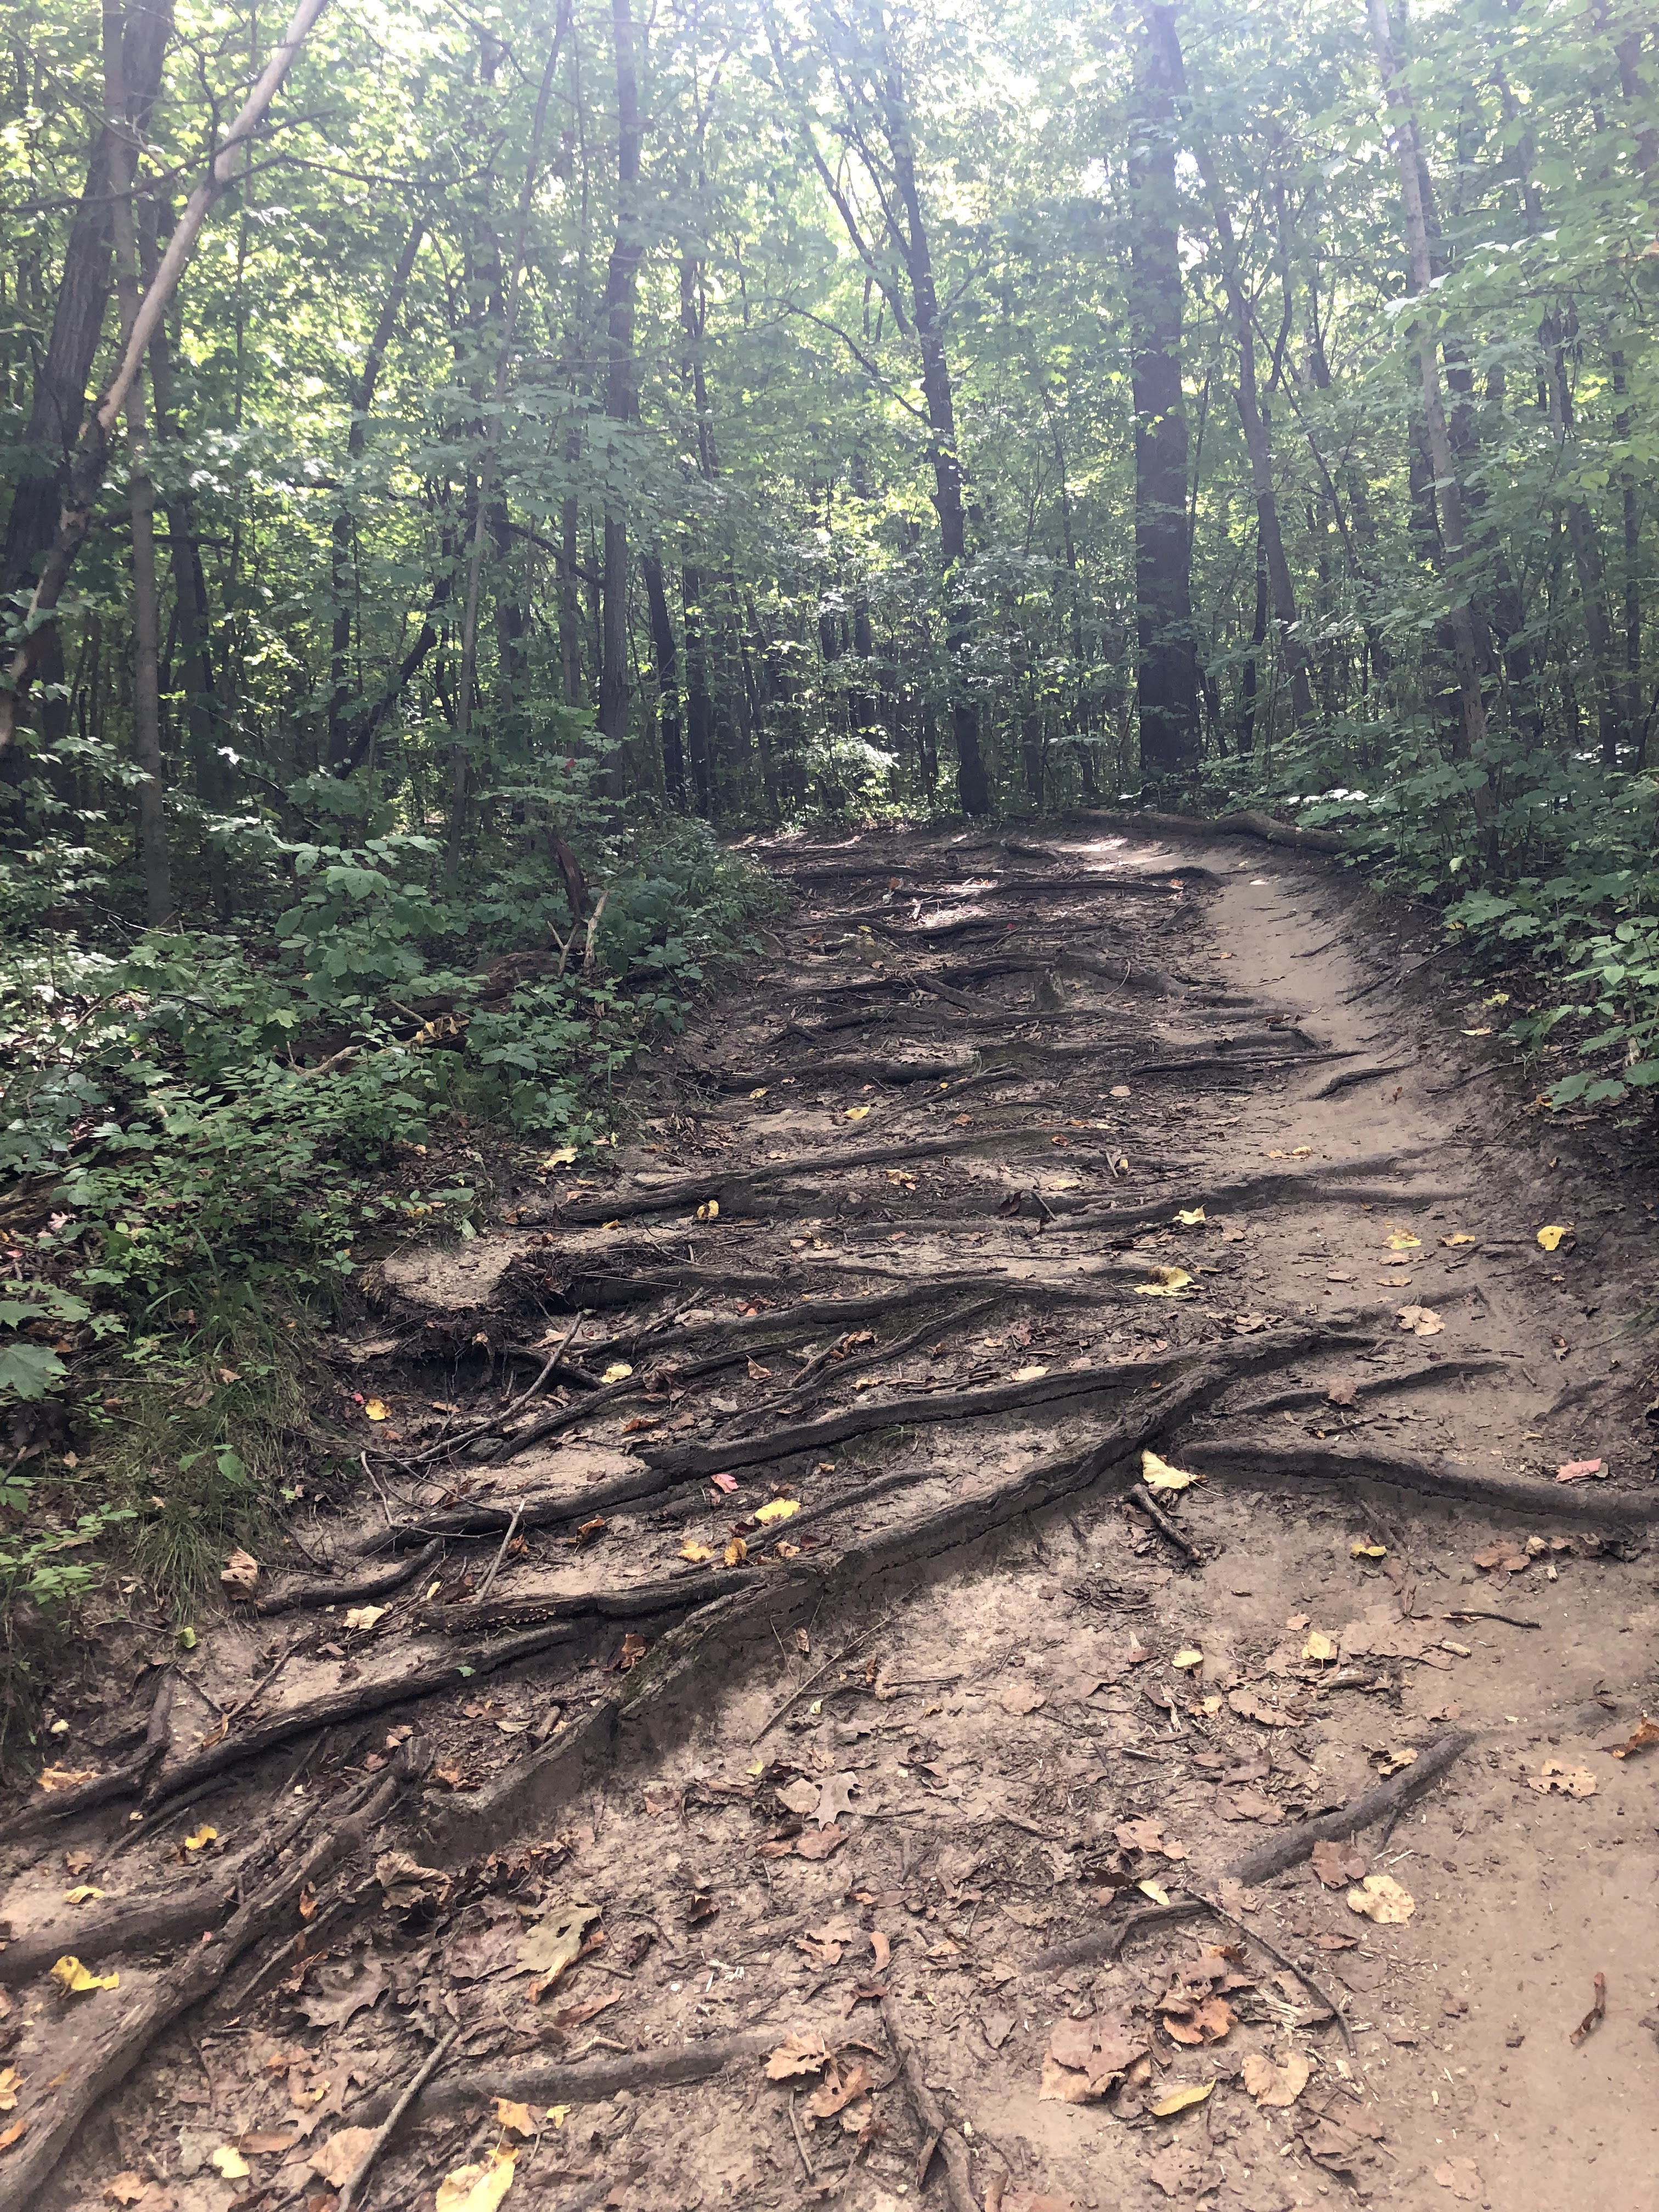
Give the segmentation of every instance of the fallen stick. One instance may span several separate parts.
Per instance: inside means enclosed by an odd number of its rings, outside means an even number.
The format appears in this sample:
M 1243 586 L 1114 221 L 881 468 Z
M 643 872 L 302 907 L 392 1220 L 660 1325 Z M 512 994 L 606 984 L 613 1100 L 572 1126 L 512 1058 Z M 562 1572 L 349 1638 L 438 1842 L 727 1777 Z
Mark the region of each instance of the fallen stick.
M 1218 1881 L 1235 1880 L 1246 1888 L 1260 1885 L 1308 1858 L 1318 1841 L 1346 1839 L 1382 1820 L 1393 1819 L 1444 1773 L 1475 1740 L 1473 1731 L 1452 1731 L 1438 1738 L 1410 1765 L 1338 1810 L 1297 1825 L 1225 1867 Z M 1141 1930 L 1210 1910 L 1207 1900 L 1194 1892 L 1178 1902 L 1133 1913 L 1128 1917 L 1045 1949 L 1031 1960 L 1027 1972 L 1048 1972 L 1117 1956 L 1130 1936 Z
M 349 2212 L 400 2120 L 448 2055 L 464 2031 L 458 2025 L 434 2046 L 394 2102 L 388 2115 L 377 2130 L 342 2187 L 332 2212 Z
M 1373 1079 L 1378 1079 L 1407 1071 L 1411 1065 L 1407 1060 L 1391 1063 L 1377 1064 L 1340 1071 L 1309 1094 L 1310 1101 L 1325 1100 L 1344 1090 Z
M 340 1582 L 321 1582 L 278 1589 L 264 1600 L 256 1601 L 255 1612 L 263 1617 L 295 1609 L 317 1609 L 341 1602 L 376 1596 L 397 1589 L 416 1577 L 424 1568 L 434 1563 L 443 1552 L 442 1540 L 435 1538 L 421 1551 L 390 1566 Z
M 890 1995 L 881 1999 L 883 2024 L 924 2138 L 916 2168 L 916 2186 L 919 2192 L 924 2188 L 936 2147 L 945 2162 L 947 2198 L 954 2212 L 978 2212 L 973 2192 L 968 2150 L 960 2133 L 951 2124 L 928 2085 L 917 2052 L 900 2027 Z
M 295 1905 L 307 1884 L 353 1855 L 393 1803 L 404 1784 L 397 1773 L 384 1778 L 346 1818 L 243 1905 L 213 1941 L 200 1944 L 125 2002 L 107 2001 L 107 2011 L 88 2017 L 88 2037 L 68 2067 L 19 2103 L 27 2130 L 7 2160 L 5 2201 L 13 2212 L 21 2212 L 47 2180 L 91 2112 L 103 2107 L 160 2035 L 216 1986 L 243 1952 L 277 1926 Z
M 1192 1464 L 1215 1477 L 1229 1476 L 1267 1485 L 1285 1476 L 1296 1480 L 1373 1481 L 1441 1498 L 1476 1504 L 1508 1514 L 1569 1520 L 1588 1526 L 1651 1526 L 1659 1517 L 1659 1496 L 1608 1491 L 1604 1484 L 1572 1487 L 1472 1471 L 1448 1460 L 1431 1462 L 1365 1449 L 1347 1451 L 1336 1445 L 1270 1447 L 1212 1438 L 1183 1447 Z
M 1338 832 L 1319 829 L 1305 829 L 1278 821 L 1258 810 L 1243 810 L 1208 820 L 1154 811 L 1117 811 L 1097 809 L 1069 809 L 1061 819 L 1086 826 L 1094 823 L 1145 836 L 1184 838 L 1202 842 L 1243 836 L 1272 844 L 1325 854 L 1337 854 L 1347 850 L 1346 839 Z

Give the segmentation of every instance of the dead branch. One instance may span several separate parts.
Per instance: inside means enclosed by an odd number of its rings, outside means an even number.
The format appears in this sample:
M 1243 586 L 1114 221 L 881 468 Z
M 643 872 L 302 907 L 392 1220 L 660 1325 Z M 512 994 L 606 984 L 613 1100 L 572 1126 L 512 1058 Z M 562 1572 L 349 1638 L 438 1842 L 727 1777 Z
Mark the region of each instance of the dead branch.
M 1127 1502 L 1145 1516 L 1157 1532 L 1192 1565 L 1201 1564 L 1201 1555 L 1158 1504 L 1144 1484 L 1136 1484 L 1127 1492 Z
M 455 2045 L 463 2031 L 457 2026 L 432 2049 L 398 2098 L 343 2183 L 333 2212 L 348 2212 L 401 2119 Z

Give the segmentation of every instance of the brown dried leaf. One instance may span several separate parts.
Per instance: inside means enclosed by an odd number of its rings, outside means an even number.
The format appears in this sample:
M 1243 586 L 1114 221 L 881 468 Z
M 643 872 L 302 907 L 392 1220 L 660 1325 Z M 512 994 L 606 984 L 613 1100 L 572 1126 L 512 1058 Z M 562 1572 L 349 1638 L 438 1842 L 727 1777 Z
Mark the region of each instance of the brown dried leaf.
M 1310 1863 L 1313 1872 L 1325 1887 L 1334 1888 L 1359 1881 L 1366 1873 L 1366 1863 L 1352 1844 L 1322 1839 L 1313 1844 L 1310 1855 Z
M 1439 2185 L 1450 2191 L 1454 2197 L 1462 2201 L 1475 2202 L 1481 2198 L 1485 2186 L 1474 2160 L 1467 2156 L 1449 2160 L 1434 2169 L 1434 2179 Z
M 1626 1742 L 1617 1747 L 1605 1747 L 1614 1757 L 1623 1759 L 1648 1747 L 1659 1742 L 1659 1724 L 1643 1712 L 1637 1727 Z
M 809 1835 L 804 1835 L 796 1840 L 793 1847 L 796 1855 L 810 1861 L 825 1860 L 848 1840 L 849 1832 L 834 1825 Z
M 1000 1694 L 999 1702 L 1005 1711 L 1015 1717 L 1028 1715 L 1042 1707 L 1047 1701 L 1046 1693 L 1029 1680 L 1019 1680 L 1007 1686 Z
M 363 2127 L 340 2129 L 309 2154 L 310 2167 L 334 2189 L 342 2189 L 367 2150 L 375 2139 L 377 2130 Z
M 872 2077 L 866 2065 L 859 2061 L 846 2076 L 836 2079 L 833 2072 L 806 2100 L 806 2109 L 816 2120 L 831 2118 L 872 2087 Z
M 1537 1777 L 1528 1777 L 1528 1786 L 1536 1792 L 1546 1795 L 1557 1791 L 1575 1798 L 1584 1798 L 1595 1793 L 1598 1786 L 1595 1776 L 1587 1769 L 1571 1766 L 1559 1760 L 1547 1760 L 1541 1765 Z
M 1292 2051 L 1278 2064 L 1259 2051 L 1248 2054 L 1243 2060 L 1242 2073 L 1244 2086 L 1259 2106 L 1282 2108 L 1292 2105 L 1306 2086 L 1312 2069 L 1307 2056 Z
M 581 1901 L 553 1909 L 520 1937 L 517 1948 L 517 1971 L 543 1977 L 538 1994 L 554 1984 L 580 1953 L 589 1928 L 600 1917 L 601 1908 Z
M 830 2062 L 830 2053 L 822 2037 L 815 2033 L 791 2034 L 772 2051 L 766 2062 L 765 2070 L 768 2079 L 780 2081 L 820 2072 Z

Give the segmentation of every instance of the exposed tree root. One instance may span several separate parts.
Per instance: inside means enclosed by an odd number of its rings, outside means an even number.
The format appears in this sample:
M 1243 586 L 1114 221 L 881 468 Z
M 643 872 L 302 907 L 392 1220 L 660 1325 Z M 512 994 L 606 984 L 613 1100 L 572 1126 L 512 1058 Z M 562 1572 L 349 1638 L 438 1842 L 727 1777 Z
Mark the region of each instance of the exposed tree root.
M 1327 1389 L 1319 1387 L 1285 1390 L 1261 1399 L 1224 1407 L 1223 1418 L 1238 1419 L 1319 1406 L 1328 1406 L 1334 1419 L 1348 1412 L 1363 1411 L 1364 1403 L 1377 1397 L 1463 1376 L 1507 1371 L 1515 1363 L 1504 1354 L 1446 1358 L 1419 1368 L 1380 1375 L 1360 1382 L 1354 1407 L 1332 1405 Z
M 106 2103 L 161 2033 L 216 1988 L 245 1950 L 283 1923 L 307 1884 L 352 1856 L 389 1810 L 404 1784 L 401 1776 L 391 1774 L 320 1840 L 243 1905 L 213 1941 L 198 1944 L 142 1990 L 110 2003 L 79 2056 L 52 2082 L 20 2099 L 19 2115 L 27 2129 L 6 2164 L 6 2202 L 21 2212 L 40 2190 L 90 2114 Z
M 918 2192 L 924 2189 L 936 2148 L 944 2161 L 947 2198 L 953 2212 L 978 2212 L 971 2185 L 970 2163 L 967 2148 L 958 2130 L 951 2125 L 927 2081 L 922 2064 L 915 2047 L 902 2031 L 891 1996 L 884 1996 L 880 2002 L 884 2026 L 924 2141 L 915 2169 Z
M 1096 824 L 1147 837 L 1185 838 L 1190 842 L 1212 842 L 1238 836 L 1252 837 L 1271 844 L 1333 855 L 1347 850 L 1345 838 L 1338 832 L 1319 829 L 1304 829 L 1278 821 L 1257 810 L 1245 810 L 1207 820 L 1151 811 L 1120 812 L 1094 809 L 1069 810 L 1063 818 L 1069 823 Z
M 379 1595 L 397 1589 L 437 1560 L 443 1549 L 441 1540 L 436 1538 L 419 1552 L 391 1566 L 345 1579 L 279 1587 L 268 1596 L 257 1601 L 254 1609 L 260 1616 L 270 1616 L 288 1611 L 319 1608 L 339 1603 Z
M 1471 1731 L 1452 1731 L 1437 1739 L 1413 1763 L 1343 1808 L 1290 1827 L 1224 1869 L 1218 1880 L 1235 1880 L 1246 1888 L 1260 1886 L 1307 1858 L 1318 1841 L 1349 1838 L 1380 1820 L 1390 1820 L 1422 1794 L 1449 1768 L 1476 1738 Z M 1195 1895 L 1139 1912 L 1040 1952 L 1030 1962 L 1027 1972 L 1048 1972 L 1117 1956 L 1128 1938 L 1138 1932 L 1207 1911 L 1205 1898 Z
M 621 2054 L 576 2063 L 540 2061 L 489 2068 L 490 2094 L 536 2104 L 586 2105 L 615 2096 L 619 2091 L 670 2087 L 708 2079 L 729 2064 L 757 2057 L 775 2046 L 783 2031 L 775 2027 L 634 2054 Z M 416 2094 L 422 2118 L 451 2117 L 480 2103 L 477 2070 L 470 2066 L 438 2077 Z M 349 2120 L 352 2125 L 376 2125 L 389 2111 L 399 2093 L 392 2087 L 379 2088 L 350 2109 Z
M 1322 1100 L 1362 1083 L 1403 1073 L 1412 1065 L 1403 1060 L 1384 1064 L 1376 1064 L 1340 1071 L 1316 1089 L 1310 1096 L 1312 1100 Z
M 456 1686 L 459 1667 L 465 1664 L 474 1676 L 487 1674 L 570 1638 L 574 1631 L 553 1622 L 499 1643 L 483 1642 L 416 1663 L 388 1678 L 349 1683 L 302 1705 L 269 1714 L 239 1733 L 234 1729 L 220 1741 L 201 1747 L 155 1775 L 143 1803 L 149 1810 L 207 1778 L 279 1745 L 325 1727 L 332 1727 Z
M 143 1744 L 133 1759 L 89 1782 L 64 1790 L 40 1793 L 0 1827 L 0 1842 L 5 1842 L 44 1830 L 81 1812 L 133 1792 L 142 1787 L 166 1751 L 176 1680 L 170 1668 L 164 1671 L 151 1711 Z
M 1569 1521 L 1585 1526 L 1650 1526 L 1659 1520 L 1659 1492 L 1639 1494 L 1612 1491 L 1604 1484 L 1565 1486 L 1519 1477 L 1477 1472 L 1448 1460 L 1430 1461 L 1337 1444 L 1277 1447 L 1210 1438 L 1184 1446 L 1184 1455 L 1197 1469 L 1267 1486 L 1285 1479 L 1329 1482 L 1373 1481 L 1435 1498 L 1478 1504 L 1500 1513 Z

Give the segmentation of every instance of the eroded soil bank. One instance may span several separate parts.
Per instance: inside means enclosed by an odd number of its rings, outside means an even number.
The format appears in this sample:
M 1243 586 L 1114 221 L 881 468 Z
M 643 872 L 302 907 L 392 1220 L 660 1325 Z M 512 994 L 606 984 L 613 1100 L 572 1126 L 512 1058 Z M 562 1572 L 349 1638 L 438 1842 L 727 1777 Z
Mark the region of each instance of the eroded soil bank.
M 1098 821 L 993 836 L 884 835 L 763 853 L 798 894 L 769 967 L 663 1056 L 647 1120 L 605 1171 L 550 1168 L 489 1237 L 387 1265 L 376 1327 L 339 1346 L 342 1402 L 362 1406 L 362 1489 L 296 1525 L 296 1550 L 174 1665 L 153 1625 L 105 1620 L 84 1683 L 64 1692 L 65 1787 L 12 1807 L 0 2018 L 0 2198 L 246 2212 L 343 2202 L 383 2207 L 483 2206 L 732 2206 L 1194 2208 L 1267 2212 L 1351 2192 L 1390 2204 L 1648 2207 L 1656 2138 L 1655 1757 L 1616 1758 L 1654 1689 L 1650 1204 L 1638 1182 L 1565 1143 L 1480 1066 L 1480 1006 L 1402 996 L 1396 951 L 1327 861 L 1239 839 L 1176 843 Z M 117 1984 L 70 1993 L 47 1971 L 66 1954 Z M 441 2045 L 427 2086 L 388 2136 L 392 2103 Z

